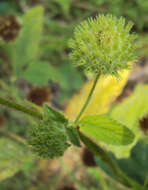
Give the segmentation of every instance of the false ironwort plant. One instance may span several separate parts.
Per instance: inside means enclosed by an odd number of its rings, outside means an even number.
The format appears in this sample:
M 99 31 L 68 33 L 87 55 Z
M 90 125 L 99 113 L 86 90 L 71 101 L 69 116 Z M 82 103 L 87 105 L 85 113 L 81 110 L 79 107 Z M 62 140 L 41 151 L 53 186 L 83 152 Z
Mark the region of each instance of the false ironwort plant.
M 27 114 L 37 119 L 36 124 L 33 126 L 29 127 L 29 131 L 28 144 L 36 155 L 42 158 L 51 159 L 56 158 L 63 155 L 66 150 L 72 145 L 79 147 L 81 147 L 81 141 L 85 144 L 89 150 L 102 159 L 110 169 L 114 177 L 120 182 L 130 187 L 134 187 L 136 189 L 141 189 L 141 186 L 136 182 L 129 178 L 123 173 L 112 159 L 109 153 L 98 144 L 91 139 L 103 141 L 104 143 L 118 145 L 127 145 L 133 142 L 134 136 L 132 132 L 125 126 L 112 119 L 105 115 L 90 115 L 83 117 L 83 114 L 91 98 L 96 85 L 99 79 L 100 75 L 112 75 L 119 77 L 118 72 L 124 69 L 130 69 L 128 62 L 137 60 L 135 53 L 136 47 L 135 43 L 136 35 L 129 33 L 132 27 L 132 23 L 125 23 L 125 19 L 123 18 L 118 19 L 111 15 L 98 15 L 95 19 L 91 18 L 83 22 L 75 28 L 74 34 L 74 38 L 69 41 L 69 46 L 72 50 L 70 57 L 72 61 L 76 66 L 80 66 L 84 68 L 86 72 L 91 72 L 95 77 L 94 83 L 86 100 L 80 112 L 77 116 L 74 121 L 70 121 L 60 112 L 45 104 L 43 108 L 43 112 L 38 112 L 24 106 L 0 97 L 0 104 L 4 105 Z M 88 136 L 84 133 L 87 131 Z

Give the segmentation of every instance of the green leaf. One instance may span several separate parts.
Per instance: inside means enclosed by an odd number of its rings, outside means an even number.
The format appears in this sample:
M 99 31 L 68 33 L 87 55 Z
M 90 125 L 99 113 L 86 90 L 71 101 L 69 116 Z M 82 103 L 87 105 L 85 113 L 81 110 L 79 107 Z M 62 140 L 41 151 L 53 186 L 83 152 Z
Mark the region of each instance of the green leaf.
M 49 63 L 45 61 L 38 61 L 36 62 L 32 62 L 21 75 L 24 79 L 34 84 L 45 85 L 47 85 L 49 79 L 59 84 L 63 89 L 68 90 L 72 88 L 80 88 L 83 82 L 81 74 L 70 64 L 63 64 L 60 66 L 54 66 Z
M 12 60 L 17 77 L 21 75 L 21 72 L 24 66 L 35 60 L 37 60 L 39 53 L 39 46 L 43 24 L 43 7 L 39 6 L 36 7 L 31 9 L 24 15 L 24 19 L 23 23 L 22 30 L 19 37 L 16 42 L 15 47 L 13 44 L 14 48 L 14 52 L 11 53 L 13 54 L 12 56 L 13 60 Z
M 7 138 L 0 138 L 0 181 L 1 181 L 7 178 L 12 176 L 22 168 L 24 164 L 28 162 L 29 161 L 33 160 L 33 156 L 31 152 L 30 152 L 23 148 L 25 147 L 18 144 Z
M 121 146 L 119 147 L 112 146 L 108 146 L 109 150 L 113 151 L 116 155 L 118 158 L 127 157 L 130 155 L 130 152 L 132 148 L 143 135 L 143 134 L 139 126 L 139 120 L 140 120 L 148 114 L 148 85 L 138 85 L 135 89 L 133 93 L 122 102 L 114 108 L 110 114 L 110 116 L 114 119 L 118 120 L 120 122 L 124 125 L 128 126 L 129 129 L 132 130 L 135 135 L 135 138 L 132 144 L 131 144 L 126 147 Z
M 67 126 L 66 130 L 68 134 L 70 142 L 74 145 L 80 147 L 81 147 L 80 143 L 79 136 L 77 129 L 72 126 L 68 127 Z
M 121 145 L 125 145 L 129 144 L 133 141 L 134 137 L 134 135 L 128 128 L 114 120 L 104 115 L 89 115 L 91 116 L 86 116 L 81 119 L 79 123 L 79 125 L 81 129 L 81 131 L 86 132 L 84 133 L 91 137 L 92 137 L 97 141 L 102 141 L 108 144 Z
M 34 84 L 43 85 L 47 85 L 48 83 L 48 81 L 50 77 L 49 72 L 52 72 L 50 71 L 51 67 L 50 64 L 47 62 L 35 62 L 37 63 L 33 63 L 30 65 L 29 66 L 22 74 L 21 77 L 30 82 Z
M 147 174 L 148 168 L 148 146 L 147 142 L 142 141 L 140 140 L 132 149 L 131 153 L 129 158 L 120 159 L 116 159 L 117 162 L 121 169 L 129 176 L 130 176 L 138 182 L 142 184 L 144 184 L 145 179 L 146 180 L 148 173 Z M 127 166 L 129 167 L 126 167 Z
M 66 62 L 66 63 L 59 65 L 58 66 L 57 68 L 56 66 L 56 70 L 59 74 L 58 78 L 55 77 L 55 79 L 60 85 L 64 90 L 68 90 L 73 88 L 74 89 L 80 89 L 78 88 L 82 87 L 83 82 L 83 78 L 81 72 L 78 71 L 70 62 Z
M 63 116 L 65 115 L 59 111 L 56 110 L 50 107 L 49 105 L 45 104 L 44 107 L 44 113 L 46 118 L 49 119 L 59 122 L 63 123 L 67 123 L 67 119 Z

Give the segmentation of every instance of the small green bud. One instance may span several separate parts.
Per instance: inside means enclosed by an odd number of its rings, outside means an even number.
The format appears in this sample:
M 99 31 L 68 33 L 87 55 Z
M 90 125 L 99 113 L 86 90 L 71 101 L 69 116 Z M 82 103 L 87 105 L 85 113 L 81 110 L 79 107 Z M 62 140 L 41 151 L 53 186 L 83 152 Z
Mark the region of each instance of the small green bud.
M 37 125 L 33 126 L 29 129 L 29 136 L 28 141 L 29 145 L 31 145 L 33 151 L 39 155 L 40 157 L 48 159 L 48 158 L 52 158 L 50 159 L 57 157 L 62 156 L 66 150 L 66 149 L 71 145 L 66 142 L 69 141 L 69 137 L 67 131 L 67 126 L 68 122 L 67 120 L 62 113 L 50 107 L 49 105 L 45 104 L 43 108 L 44 113 L 43 118 Z
M 70 145 L 67 143 L 68 139 L 67 133 L 65 127 L 62 123 L 51 120 L 42 120 L 44 121 L 40 121 L 39 124 L 32 127 L 31 128 L 29 132 L 29 135 L 28 142 L 31 146 L 33 151 L 43 158 L 52 158 L 50 159 L 57 157 L 62 156 L 66 150 Z
M 118 19 L 114 16 L 108 14 L 107 16 L 101 15 L 98 16 L 94 19 L 90 18 L 86 21 L 82 22 L 80 25 L 75 28 L 74 34 L 74 38 L 69 41 L 69 46 L 72 50 L 70 57 L 77 66 L 83 66 L 86 70 L 96 74 L 96 73 L 107 74 L 118 75 L 118 71 L 129 68 L 128 62 L 137 60 L 135 54 L 136 46 L 134 43 L 136 36 L 135 34 L 129 34 L 133 24 L 129 22 L 125 25 L 125 19 L 123 18 Z

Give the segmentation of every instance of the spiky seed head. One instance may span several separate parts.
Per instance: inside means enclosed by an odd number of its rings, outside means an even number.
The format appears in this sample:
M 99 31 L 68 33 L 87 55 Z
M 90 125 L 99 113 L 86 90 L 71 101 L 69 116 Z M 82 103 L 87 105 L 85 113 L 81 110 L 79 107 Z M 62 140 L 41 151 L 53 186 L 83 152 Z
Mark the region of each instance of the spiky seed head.
M 118 19 L 114 16 L 108 14 L 106 15 L 99 15 L 94 19 L 90 17 L 87 21 L 83 21 L 80 25 L 75 28 L 74 34 L 74 38 L 69 41 L 69 46 L 72 50 L 70 57 L 76 66 L 83 66 L 86 70 L 96 74 L 97 73 L 105 74 L 118 75 L 118 71 L 129 68 L 128 62 L 136 60 L 135 52 L 136 48 L 135 42 L 136 36 L 135 34 L 129 34 L 133 24 L 131 22 L 125 23 L 125 19 L 121 17 Z
M 49 159 L 49 158 L 52 159 L 56 157 L 62 156 L 66 150 L 70 145 L 67 143 L 68 139 L 68 138 L 64 124 L 51 120 L 43 120 L 39 122 L 39 124 L 34 126 L 30 128 L 29 133 L 28 141 L 29 145 L 31 145 L 33 151 L 42 158 Z

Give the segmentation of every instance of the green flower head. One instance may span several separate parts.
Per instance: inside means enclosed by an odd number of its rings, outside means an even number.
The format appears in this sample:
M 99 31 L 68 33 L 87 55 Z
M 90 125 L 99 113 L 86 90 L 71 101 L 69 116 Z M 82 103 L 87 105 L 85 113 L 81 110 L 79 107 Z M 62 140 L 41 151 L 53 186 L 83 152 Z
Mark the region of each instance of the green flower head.
M 70 57 L 74 63 L 78 66 L 82 66 L 88 71 L 95 73 L 107 74 L 118 75 L 118 71 L 129 68 L 128 62 L 137 60 L 135 54 L 136 46 L 134 43 L 136 38 L 136 34 L 129 34 L 132 27 L 132 23 L 130 22 L 126 24 L 124 18 L 117 19 L 117 18 L 111 15 L 99 15 L 94 19 L 90 18 L 86 21 L 82 22 L 80 25 L 75 28 L 74 34 L 74 38 L 69 41 L 69 46 L 72 50 Z
M 51 120 L 42 120 L 44 121 L 40 121 L 39 124 L 32 127 L 31 128 L 29 132 L 29 136 L 28 141 L 29 145 L 31 145 L 33 151 L 39 155 L 40 157 L 48 159 L 49 158 L 51 159 L 57 157 L 62 156 L 67 148 L 70 146 L 67 142 L 68 139 L 65 126 L 62 123 Z

